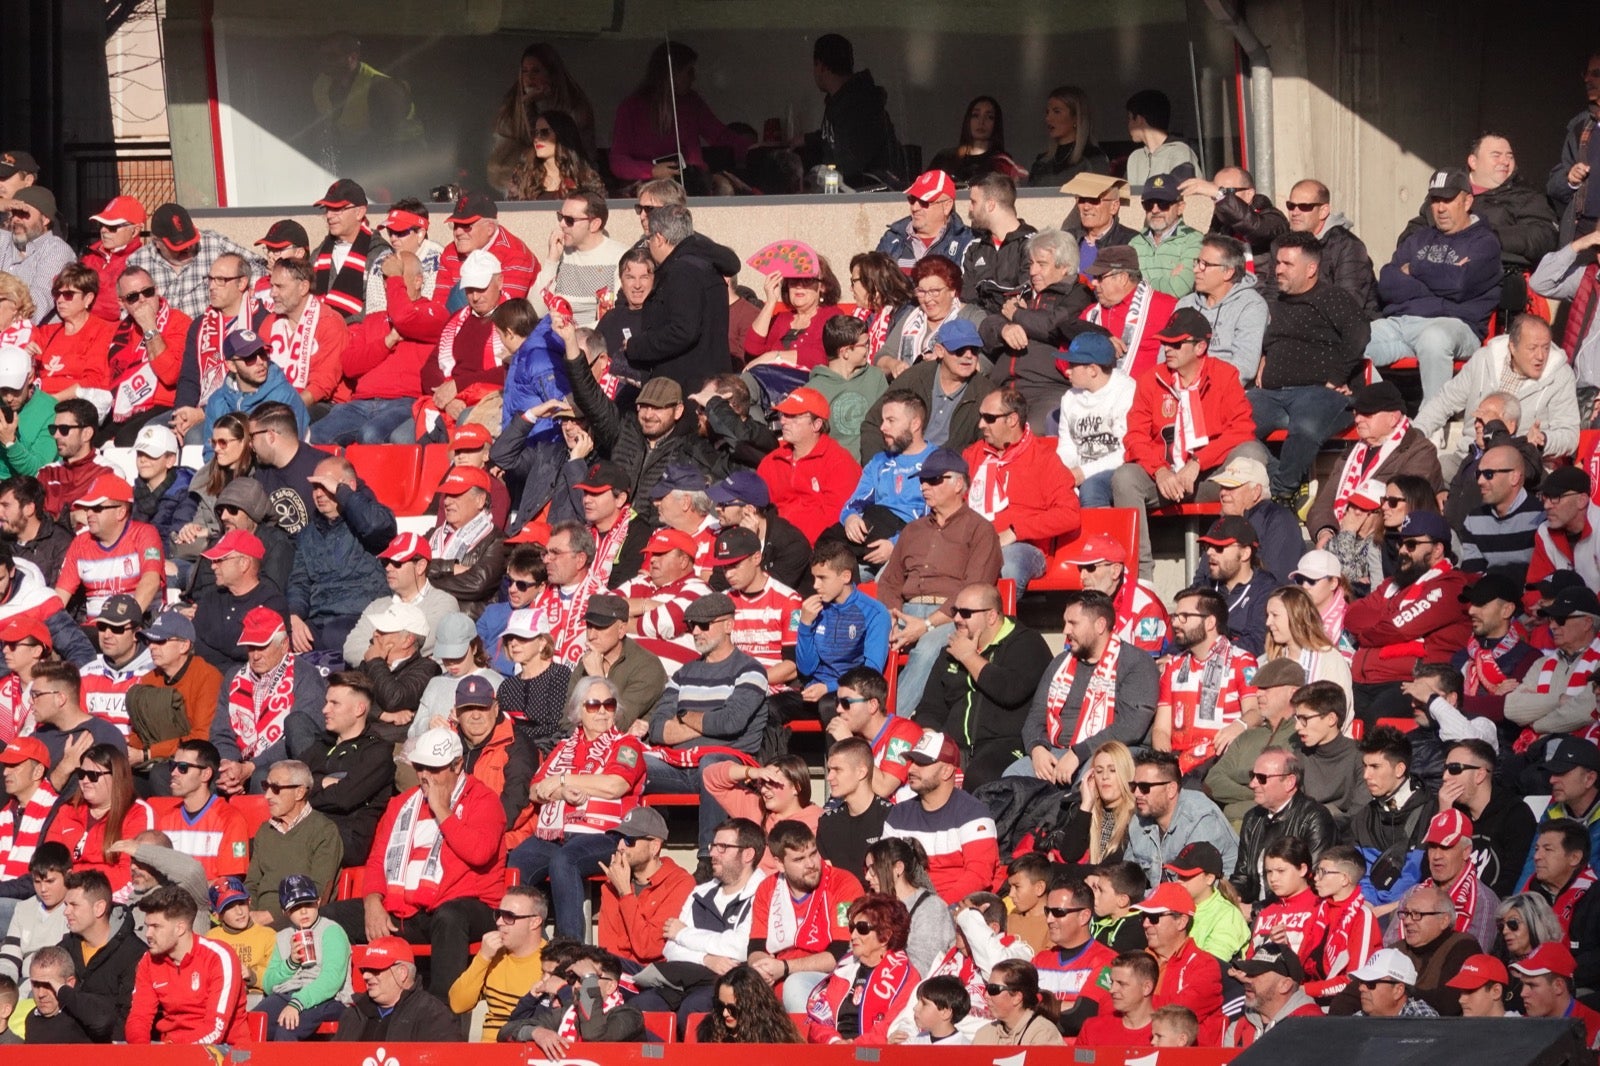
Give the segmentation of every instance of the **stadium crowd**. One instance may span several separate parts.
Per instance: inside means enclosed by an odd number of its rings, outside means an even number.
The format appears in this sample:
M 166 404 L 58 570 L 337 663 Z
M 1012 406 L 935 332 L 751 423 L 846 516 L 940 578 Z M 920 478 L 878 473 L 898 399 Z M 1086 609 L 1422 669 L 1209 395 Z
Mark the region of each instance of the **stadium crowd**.
M 428 242 L 429 206 L 413 197 L 370 219 L 365 189 L 343 177 L 320 200 L 326 235 L 280 220 L 249 250 L 199 227 L 181 205 L 112 199 L 81 255 L 56 233 L 56 203 L 32 154 L 0 153 L 12 241 L 0 247 L 0 766 L 0 1043 L 464 1040 L 477 1011 L 483 1040 L 530 1043 L 552 1058 L 594 1041 L 1245 1047 L 1289 1016 L 1570 1018 L 1600 1047 L 1600 508 L 1580 444 L 1596 419 L 1599 183 L 1600 55 L 1588 61 L 1588 98 L 1543 189 L 1520 179 L 1508 140 L 1487 132 L 1431 176 L 1422 208 L 1381 271 L 1315 177 L 1275 206 L 1239 167 L 1200 177 L 1157 91 L 1126 101 L 1134 154 L 1116 167 L 1089 140 L 1086 96 L 1051 94 L 1052 147 L 1030 174 L 1075 198 L 1062 225 L 1038 230 L 1017 216 L 1019 169 L 998 148 L 998 104 L 975 102 L 969 125 L 992 130 L 908 183 L 908 213 L 839 275 L 815 253 L 775 257 L 753 302 L 735 287 L 742 257 L 697 229 L 675 164 L 660 164 L 646 91 L 619 110 L 610 170 L 635 186 L 635 219 L 612 217 L 602 186 L 542 168 L 547 132 L 580 159 L 594 119 L 551 48 L 535 45 L 507 102 L 503 175 L 561 201 L 548 246 L 533 250 L 499 223 L 495 198 L 468 190 L 451 204 L 449 246 Z M 853 173 L 883 104 L 834 36 L 817 43 L 828 163 Z M 452 456 L 417 515 L 395 514 L 346 448 L 424 444 Z M 1155 591 L 1149 527 L 1181 506 L 1207 518 L 1197 570 L 1170 600 Z M 1016 609 L 1028 588 L 1066 591 L 1060 653 Z M 695 870 L 666 855 L 669 807 L 693 811 Z M 826 800 L 792 741 L 821 740 Z M 1194 197 L 1214 204 L 1207 233 L 1181 220 Z M 1145 228 L 1117 221 L 1136 191 Z

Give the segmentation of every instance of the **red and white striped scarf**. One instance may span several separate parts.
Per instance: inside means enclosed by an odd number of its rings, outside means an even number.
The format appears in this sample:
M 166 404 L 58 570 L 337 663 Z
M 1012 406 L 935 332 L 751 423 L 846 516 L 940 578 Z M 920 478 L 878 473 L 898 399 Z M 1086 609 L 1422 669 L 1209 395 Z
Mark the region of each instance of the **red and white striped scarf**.
M 1010 446 L 998 451 L 985 442 L 982 446 L 982 459 L 973 474 L 968 496 L 968 506 L 991 521 L 1010 506 L 1009 465 L 1025 453 L 1035 439 L 1031 428 L 1024 424 L 1023 436 Z
M 1469 696 L 1477 694 L 1485 685 L 1492 687 L 1499 685 L 1507 678 L 1498 665 L 1497 659 L 1508 653 L 1526 637 L 1519 623 L 1513 623 L 1507 633 L 1491 648 L 1484 648 L 1475 636 L 1470 640 L 1466 649 L 1468 656 L 1464 678 L 1464 693 Z M 1334 599 L 1343 599 L 1337 595 Z
M 481 542 L 495 530 L 492 511 L 486 507 L 457 530 L 442 521 L 428 537 L 433 559 L 460 562 Z
M 570 1042 L 581 1041 L 582 1037 L 577 1025 L 578 997 L 575 993 L 573 1002 L 563 1015 L 558 1028 L 558 1036 L 563 1040 Z M 619 988 L 603 999 L 601 1006 L 601 1014 L 614 1010 L 623 1005 L 623 997 Z
M 108 365 L 113 379 L 113 418 L 119 421 L 153 407 L 159 382 L 150 363 L 148 351 L 148 336 L 130 316 L 125 316 L 119 323 L 111 345 Z M 162 333 L 170 319 L 171 307 L 163 297 L 159 302 L 155 326 L 155 333 Z
M 1588 688 L 1592 676 L 1600 665 L 1600 639 L 1584 649 L 1574 664 L 1562 694 L 1580 694 Z M 1553 651 L 1543 657 L 1538 664 L 1535 691 L 1541 695 L 1551 695 L 1556 670 L 1561 652 Z
M 283 736 L 285 724 L 294 707 L 294 654 L 287 654 L 279 665 L 258 679 L 248 665 L 238 670 L 229 684 L 228 703 L 229 722 L 244 756 L 250 761 L 269 748 Z
M 869 358 L 875 358 L 879 350 L 887 338 L 890 324 L 898 307 L 886 306 L 873 313 L 864 307 L 857 306 L 852 316 L 866 323 L 866 337 L 868 345 Z
M 27 876 L 32 857 L 43 836 L 46 822 L 58 799 L 57 794 L 46 779 L 42 779 L 26 805 L 21 807 L 13 800 L 0 809 L 0 880 L 8 880 Z
M 566 834 L 568 821 L 590 821 L 590 827 L 602 831 L 616 827 L 625 812 L 624 805 L 631 809 L 630 796 L 626 794 L 613 800 L 591 795 L 579 804 L 570 804 L 562 797 L 540 804 L 535 835 L 544 840 L 561 840 Z M 574 757 L 584 734 L 580 729 L 558 744 L 551 754 L 537 779 L 545 779 L 571 772 L 583 774 L 600 774 L 610 762 L 613 749 L 624 737 L 614 727 L 589 742 L 581 766 Z
M 1107 728 L 1114 714 L 1117 683 L 1117 666 L 1120 655 L 1121 641 L 1113 639 L 1109 641 L 1087 684 L 1072 743 L 1077 744 Z M 1080 662 L 1075 654 L 1068 654 L 1047 688 L 1047 736 L 1051 746 L 1059 746 L 1063 711 Z
M 535 623 L 539 631 L 550 634 L 555 644 L 555 661 L 572 667 L 581 659 L 587 647 L 585 618 L 589 597 L 606 592 L 605 582 L 599 575 L 597 568 L 591 567 L 577 586 L 569 598 L 563 598 L 560 587 L 548 584 L 539 596 L 529 607 L 537 613 Z M 542 613 L 542 622 L 538 617 Z
M 588 528 L 596 543 L 595 561 L 592 568 L 602 583 L 608 583 L 627 537 L 630 524 L 634 516 L 632 509 L 628 508 L 621 511 L 610 531 L 602 532 L 592 525 Z
M 1410 421 L 1402 415 L 1391 435 L 1377 446 L 1376 459 L 1368 464 L 1374 447 L 1362 442 L 1355 443 L 1341 470 L 1333 508 L 1335 516 L 1341 520 L 1347 508 L 1349 498 L 1383 465 L 1398 446 L 1410 428 Z
M 322 300 L 314 295 L 308 295 L 298 322 L 291 326 L 286 315 L 278 314 L 269 325 L 269 350 L 272 361 L 282 369 L 291 386 L 298 390 L 305 389 L 309 383 L 311 364 L 318 349 L 316 336 L 322 310 Z
M 19 737 L 33 734 L 31 686 L 25 687 L 17 675 L 13 673 L 0 680 L 0 745 L 8 745 Z
M 1586 865 L 1580 868 L 1569 883 L 1556 895 L 1551 905 L 1560 925 L 1563 937 L 1569 936 L 1571 923 L 1576 908 L 1595 885 L 1597 878 L 1593 869 Z M 1521 891 L 1543 894 L 1537 886 L 1536 876 L 1531 874 L 1528 880 L 1522 887 Z
M 34 325 L 30 319 L 19 316 L 11 325 L 0 331 L 0 347 L 11 347 L 26 348 L 31 341 L 34 329 Z
M 945 953 L 927 977 L 952 976 L 960 980 L 972 998 L 971 1015 L 980 1018 L 992 1018 L 984 991 L 989 977 L 975 965 L 972 957 L 953 945 Z M 998 942 L 1005 949 L 1017 943 L 1017 938 L 1007 933 L 999 933 Z
M 1147 281 L 1141 280 L 1126 301 L 1128 309 L 1123 324 L 1120 336 L 1124 344 L 1124 352 L 1118 367 L 1125 373 L 1131 373 L 1141 346 L 1143 335 L 1149 323 L 1149 313 L 1155 290 Z M 1099 302 L 1094 302 L 1085 315 L 1086 320 L 1097 325 L 1103 325 L 1103 319 L 1107 311 Z
M 202 407 L 224 382 L 228 370 L 223 352 L 223 344 L 230 331 L 226 317 L 220 311 L 208 307 L 201 317 L 197 335 L 197 360 L 200 383 L 199 400 Z M 237 321 L 247 321 L 247 310 L 242 308 Z
M 419 786 L 403 799 L 384 848 L 383 870 L 386 888 L 386 907 L 407 903 L 423 910 L 429 910 L 436 899 L 443 876 L 442 849 L 445 840 Z M 450 808 L 454 810 L 472 775 L 461 774 L 450 797 Z
M 1455 882 L 1448 890 L 1448 894 L 1454 904 L 1455 912 L 1454 928 L 1457 933 L 1467 933 L 1478 903 L 1478 894 L 1479 880 L 1474 866 L 1469 862 Z

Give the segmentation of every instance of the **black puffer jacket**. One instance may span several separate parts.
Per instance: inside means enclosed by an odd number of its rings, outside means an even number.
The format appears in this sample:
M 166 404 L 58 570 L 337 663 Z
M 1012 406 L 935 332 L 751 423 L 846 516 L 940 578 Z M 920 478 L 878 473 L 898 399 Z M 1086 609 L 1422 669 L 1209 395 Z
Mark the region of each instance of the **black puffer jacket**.
M 1270 301 L 1277 288 L 1271 253 L 1272 242 L 1288 230 L 1288 220 L 1266 195 L 1258 193 L 1248 204 L 1236 195 L 1229 194 L 1215 204 L 1209 232 L 1233 237 L 1246 244 L 1255 260 L 1255 273 L 1263 296 Z
M 340 1042 L 386 1043 L 465 1042 L 464 1028 L 445 1003 L 423 989 L 414 988 L 405 992 L 387 1015 L 382 1015 L 367 993 L 355 996 L 340 1018 L 334 1040 Z
M 1320 275 L 1354 296 L 1369 320 L 1377 318 L 1379 310 L 1374 266 L 1364 242 L 1353 233 L 1350 220 L 1336 211 L 1328 220 L 1321 235 L 1323 246 Z
M 998 313 L 986 317 L 979 325 L 980 336 L 994 363 L 988 378 L 999 388 L 1014 387 L 1028 400 L 1030 425 L 1036 434 L 1055 435 L 1061 397 L 1070 385 L 1055 363 L 1073 337 L 1083 332 L 1107 332 L 1102 328 L 1079 318 L 1092 301 L 1090 293 L 1069 277 L 1032 296 L 1025 307 L 1018 308 L 1009 321 Z M 1029 341 L 1024 351 L 1013 350 L 1000 336 L 1009 323 L 1021 326 Z
M 1029 279 L 1029 255 L 1026 242 L 1038 230 L 1025 222 L 1021 222 L 996 248 L 988 231 L 977 230 L 972 241 L 968 246 L 961 265 L 962 283 L 961 299 L 965 303 L 976 303 L 989 313 L 996 313 L 1001 309 L 1008 294 L 1027 286 Z
M 69 932 L 60 943 L 74 961 L 76 985 L 61 990 L 60 1002 L 63 1010 L 74 1017 L 96 1042 L 124 1041 L 124 1024 L 130 1010 L 138 963 L 145 955 L 148 946 L 135 933 L 133 917 L 125 907 L 113 906 L 110 917 L 113 931 L 107 943 L 86 962 L 84 958 L 84 942 L 78 934 Z
M 1275 816 L 1257 805 L 1245 813 L 1240 828 L 1237 864 L 1230 880 L 1244 902 L 1255 902 L 1263 896 L 1260 869 L 1262 855 L 1268 846 L 1288 836 L 1295 836 L 1304 841 L 1313 857 L 1339 841 L 1333 818 L 1325 806 L 1303 793 L 1297 793 L 1287 806 Z
M 728 297 L 725 279 L 740 268 L 737 255 L 699 234 L 693 234 L 672 250 L 657 268 L 655 285 L 642 308 L 642 330 L 630 338 L 623 355 L 629 365 L 653 377 L 668 377 L 680 383 L 686 395 L 698 390 L 707 378 L 732 370 L 728 344 Z

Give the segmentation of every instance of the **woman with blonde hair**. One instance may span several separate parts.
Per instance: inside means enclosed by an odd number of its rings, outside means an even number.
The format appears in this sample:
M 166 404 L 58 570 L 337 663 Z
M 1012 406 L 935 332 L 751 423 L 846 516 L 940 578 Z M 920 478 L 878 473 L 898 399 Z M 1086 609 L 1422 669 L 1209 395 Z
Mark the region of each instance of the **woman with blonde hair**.
M 1047 98 L 1044 120 L 1048 143 L 1030 168 L 1028 184 L 1035 187 L 1057 187 L 1081 173 L 1110 174 L 1109 158 L 1103 149 L 1092 140 L 1092 126 L 1089 100 L 1084 90 L 1076 86 L 1065 85 L 1054 89 Z
M 1320 613 L 1306 590 L 1297 586 L 1283 586 L 1269 594 L 1266 606 L 1266 640 L 1262 663 L 1279 657 L 1297 661 L 1305 672 L 1307 682 L 1330 681 L 1340 686 L 1348 700 L 1352 700 L 1352 672 L 1348 662 L 1326 633 Z
M 0 272 L 0 347 L 13 347 L 26 348 L 32 339 L 33 329 L 33 316 L 37 307 L 26 284 L 10 273 Z
M 533 125 L 537 117 L 547 111 L 561 111 L 570 115 L 578 128 L 583 156 L 593 159 L 595 146 L 594 110 L 585 92 L 572 76 L 556 49 L 546 42 L 535 42 L 525 47 L 520 60 L 517 76 L 502 99 L 494 125 L 494 144 L 487 166 L 490 185 L 497 190 L 506 191 L 512 170 L 533 145 Z
M 1091 756 L 1087 770 L 1080 779 L 1079 803 L 1071 809 L 1067 823 L 1061 827 L 1058 847 L 1064 859 L 1097 865 L 1120 860 L 1127 845 L 1130 825 L 1134 814 L 1133 788 L 1134 766 L 1131 749 L 1120 741 L 1109 741 L 1099 746 Z

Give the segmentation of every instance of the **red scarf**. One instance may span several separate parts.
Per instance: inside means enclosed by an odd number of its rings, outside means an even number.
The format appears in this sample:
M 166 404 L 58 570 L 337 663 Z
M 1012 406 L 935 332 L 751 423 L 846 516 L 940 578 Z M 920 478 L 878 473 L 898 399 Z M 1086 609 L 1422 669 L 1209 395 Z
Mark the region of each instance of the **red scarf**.
M 887 338 L 890 323 L 898 308 L 886 306 L 873 313 L 859 305 L 852 313 L 853 317 L 866 323 L 866 336 L 870 357 L 875 357 Z
M 24 687 L 17 674 L 11 673 L 0 679 L 0 744 L 8 745 L 20 736 L 32 732 L 31 718 L 32 702 L 24 691 Z
M 1398 446 L 1410 428 L 1410 421 L 1402 416 L 1390 437 L 1376 446 L 1376 459 L 1370 459 L 1374 454 L 1374 447 L 1362 442 L 1356 443 L 1345 461 L 1340 477 L 1333 506 L 1335 517 L 1342 520 L 1350 498 L 1384 463 Z
M 1078 744 L 1108 727 L 1114 716 L 1117 682 L 1116 674 L 1121 644 L 1120 640 L 1112 639 L 1108 643 L 1088 682 L 1072 743 Z M 1051 746 L 1058 746 L 1062 722 L 1061 716 L 1080 661 L 1075 655 L 1070 653 L 1051 680 L 1047 693 L 1047 737 Z
M 1459 933 L 1467 933 L 1478 904 L 1478 894 L 1479 880 L 1472 864 L 1468 863 L 1454 884 L 1449 887 L 1448 894 L 1455 907 L 1455 931 Z
M 148 352 L 148 335 L 129 317 L 120 322 L 111 344 L 109 366 L 113 381 L 113 418 L 119 421 L 152 408 L 160 383 L 150 363 Z M 170 319 L 171 307 L 163 297 L 160 301 L 154 331 L 161 334 Z
M 247 664 L 237 672 L 230 683 L 228 693 L 228 708 L 229 722 L 245 758 L 251 761 L 283 737 L 285 723 L 294 708 L 294 655 L 289 653 L 279 665 L 258 680 Z
M 558 1036 L 569 1043 L 581 1041 L 582 1037 L 577 1025 L 578 995 L 575 993 L 573 1004 L 564 1012 L 558 1027 Z M 624 1003 L 620 988 L 604 998 L 600 1008 L 602 1014 L 615 1010 Z
M 982 460 L 972 474 L 967 505 L 991 521 L 1010 506 L 1008 466 L 1025 452 L 1035 439 L 1031 429 L 1025 423 L 1023 436 L 1010 446 L 998 451 L 986 442 L 982 446 Z
M 409 905 L 420 910 L 429 910 L 436 901 L 444 873 L 442 859 L 443 835 L 419 787 L 401 798 L 401 805 L 384 846 L 383 870 L 386 889 L 385 908 L 393 912 L 401 905 Z M 450 807 L 459 816 L 457 806 L 471 776 L 462 773 L 451 796 Z
M 1563 937 L 1568 936 L 1572 919 L 1576 908 L 1596 883 L 1596 875 L 1591 867 L 1583 865 L 1568 884 L 1557 894 L 1552 904 L 1552 908 L 1560 924 Z M 1536 876 L 1530 876 L 1529 880 L 1521 888 L 1521 892 L 1535 892 L 1541 894 L 1536 886 Z
M 202 407 L 224 382 L 228 370 L 223 353 L 223 344 L 230 331 L 225 317 L 220 311 L 208 307 L 201 317 L 197 335 L 197 358 L 200 381 L 199 400 Z M 247 321 L 247 308 L 241 308 L 238 320 Z
M 1506 674 L 1499 668 L 1497 659 L 1509 653 L 1525 637 L 1520 624 L 1514 622 L 1503 637 L 1493 647 L 1485 649 L 1474 636 L 1467 645 L 1468 658 L 1464 675 L 1464 693 L 1469 696 L 1476 695 L 1483 686 L 1493 687 L 1506 681 Z
M 1581 693 L 1588 688 L 1591 677 L 1600 665 L 1600 639 L 1584 649 L 1574 664 L 1562 694 Z M 1561 652 L 1553 651 L 1542 658 L 1538 664 L 1535 692 L 1541 695 L 1551 695 L 1555 672 Z
M 277 364 L 295 389 L 302 390 L 308 386 L 312 360 L 318 349 L 316 336 L 322 308 L 322 300 L 314 295 L 308 295 L 305 307 L 297 323 L 291 328 L 285 315 L 277 315 L 269 327 L 269 351 L 273 362 Z
M 628 793 L 613 799 L 593 795 L 579 804 L 570 804 L 562 797 L 539 804 L 536 836 L 546 840 L 561 840 L 567 834 L 569 822 L 600 832 L 616 828 L 624 815 L 637 803 L 638 795 Z M 581 762 L 577 757 L 578 746 L 585 740 L 581 728 L 558 744 L 534 780 L 541 780 L 571 772 L 600 775 L 611 761 L 613 750 L 625 736 L 614 728 L 588 742 Z M 624 752 L 620 757 L 625 761 L 629 756 Z

